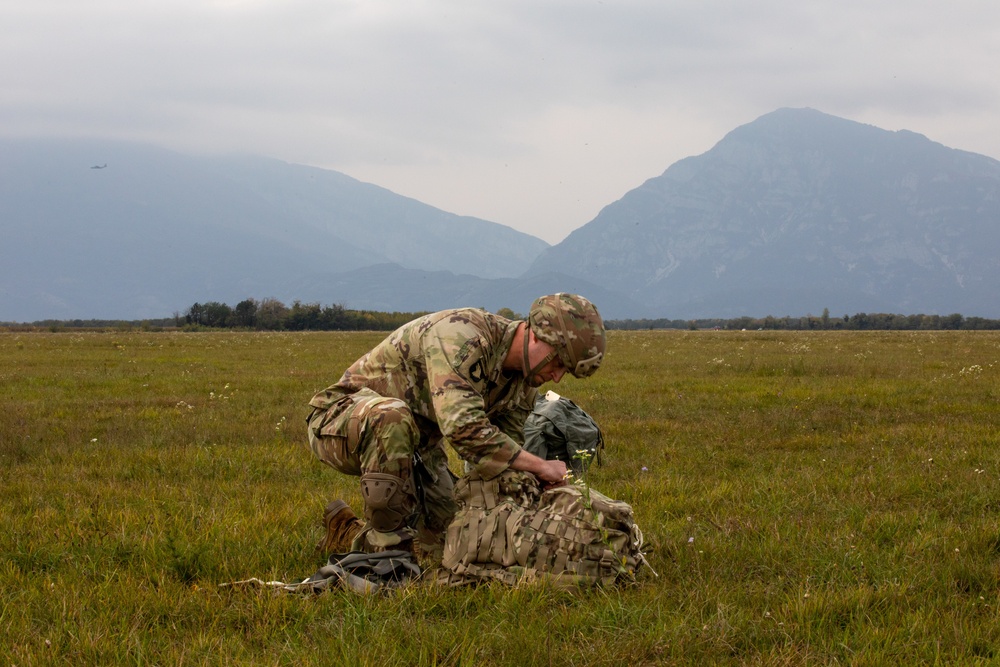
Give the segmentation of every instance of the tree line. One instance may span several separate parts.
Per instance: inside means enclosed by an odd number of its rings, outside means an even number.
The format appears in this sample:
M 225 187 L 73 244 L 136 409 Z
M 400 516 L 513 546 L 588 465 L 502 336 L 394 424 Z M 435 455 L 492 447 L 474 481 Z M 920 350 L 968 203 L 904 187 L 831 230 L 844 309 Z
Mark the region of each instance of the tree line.
M 184 316 L 184 325 L 217 328 L 252 328 L 268 330 L 393 330 L 423 313 L 407 313 L 346 310 L 342 305 L 321 306 L 317 303 L 302 303 L 296 300 L 289 308 L 274 298 L 261 301 L 246 299 L 232 308 L 219 302 L 195 303 Z M 626 330 L 649 329 L 802 330 L 1000 330 L 1000 320 L 977 317 L 965 317 L 960 314 L 945 315 L 865 313 L 832 317 L 827 309 L 819 316 L 808 315 L 801 317 L 767 317 L 709 318 L 692 320 L 672 319 L 635 319 L 605 320 L 606 328 Z M 524 319 L 524 315 L 516 313 L 509 308 L 501 308 L 497 313 L 511 319 Z
M 803 317 L 774 317 L 769 315 L 762 318 L 744 317 L 725 319 L 710 318 L 691 320 L 669 319 L 638 319 L 610 320 L 605 323 L 608 329 L 638 330 L 643 329 L 680 329 L 767 330 L 1000 330 L 1000 320 L 977 317 L 964 317 L 960 314 L 940 315 L 927 315 L 923 314 L 907 315 L 879 313 L 860 313 L 832 318 L 826 308 L 821 316 L 808 315 Z
M 364 310 L 350 310 L 339 304 L 324 306 L 318 303 L 303 303 L 297 300 L 289 307 L 277 299 L 270 298 L 259 301 L 251 298 L 240 301 L 234 308 L 224 303 L 213 301 L 193 304 L 184 314 L 175 316 L 176 326 L 186 329 L 211 328 L 227 328 L 296 331 L 336 330 L 343 331 L 376 330 L 393 330 L 423 313 L 383 312 Z
M 178 329 L 193 331 L 204 329 L 242 329 L 300 331 L 330 330 L 351 331 L 391 331 L 426 312 L 383 312 L 367 310 L 350 310 L 338 304 L 303 303 L 297 300 L 289 306 L 274 298 L 259 300 L 250 298 L 237 303 L 235 307 L 215 301 L 194 304 L 183 313 L 175 313 L 173 317 L 138 321 L 110 320 L 44 320 L 31 323 L 0 322 L 0 327 L 7 329 L 47 328 L 55 331 L 68 328 L 137 328 L 149 330 Z M 685 329 L 755 330 L 1000 330 L 1000 320 L 954 314 L 947 315 L 862 313 L 833 318 L 825 308 L 821 316 L 750 317 L 686 319 L 618 319 L 605 321 L 606 328 L 613 330 Z M 524 315 L 505 307 L 498 310 L 497 314 L 512 319 L 525 319 Z

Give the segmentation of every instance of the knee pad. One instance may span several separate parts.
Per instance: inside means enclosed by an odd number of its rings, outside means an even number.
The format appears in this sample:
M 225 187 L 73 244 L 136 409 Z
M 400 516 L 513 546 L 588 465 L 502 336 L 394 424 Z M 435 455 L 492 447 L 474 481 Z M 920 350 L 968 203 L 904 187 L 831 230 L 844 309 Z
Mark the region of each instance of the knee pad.
M 367 472 L 361 475 L 360 484 L 365 507 L 365 517 L 375 531 L 391 532 L 404 526 L 406 520 L 412 512 L 414 497 L 409 483 L 394 475 L 382 473 Z

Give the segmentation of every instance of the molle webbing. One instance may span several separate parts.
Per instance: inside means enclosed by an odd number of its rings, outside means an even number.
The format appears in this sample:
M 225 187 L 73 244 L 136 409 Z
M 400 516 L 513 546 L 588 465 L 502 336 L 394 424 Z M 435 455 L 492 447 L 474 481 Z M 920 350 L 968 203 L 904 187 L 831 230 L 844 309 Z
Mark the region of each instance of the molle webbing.
M 590 499 L 585 498 L 583 490 L 573 486 L 561 487 L 542 492 L 533 476 L 509 471 L 492 480 L 483 480 L 473 475 L 460 481 L 455 490 L 461 508 L 448 530 L 442 566 L 448 583 L 457 584 L 483 579 L 495 579 L 511 584 L 527 579 L 545 579 L 573 585 L 584 583 L 610 583 L 620 578 L 632 579 L 641 558 L 642 536 L 634 523 L 630 506 L 590 490 Z

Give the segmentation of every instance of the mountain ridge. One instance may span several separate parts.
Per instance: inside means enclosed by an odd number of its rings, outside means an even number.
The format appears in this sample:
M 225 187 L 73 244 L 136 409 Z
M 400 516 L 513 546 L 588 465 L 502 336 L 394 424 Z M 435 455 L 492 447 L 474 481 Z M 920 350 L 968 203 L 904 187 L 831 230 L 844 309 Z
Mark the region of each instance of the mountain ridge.
M 593 298 L 607 319 L 692 319 L 874 312 L 999 317 L 1000 305 L 1000 161 L 950 148 L 908 130 L 889 131 L 808 109 L 778 109 L 729 132 L 706 153 L 681 159 L 613 202 L 555 246 L 498 224 L 447 213 L 338 172 L 251 156 L 193 157 L 148 147 L 108 142 L 0 141 L 0 219 L 5 236 L 0 248 L 0 321 L 159 318 L 207 300 L 234 304 L 249 297 L 343 305 L 353 309 L 413 312 L 467 304 L 523 311 L 537 294 L 576 290 Z
M 945 147 L 911 131 L 891 132 L 809 110 L 781 109 L 731 131 L 707 153 L 681 160 L 610 205 L 561 243 L 542 252 L 529 272 L 552 270 L 589 277 L 665 314 L 681 318 L 803 314 L 829 308 L 834 312 L 905 312 L 998 314 L 998 306 L 988 298 L 1000 272 L 997 259 L 981 250 L 1000 243 L 1000 161 Z
M 277 291 L 284 283 L 319 272 L 348 271 L 379 263 L 404 263 L 411 268 L 435 270 L 443 266 L 492 278 L 520 275 L 547 242 L 496 223 L 451 214 L 336 172 L 249 156 L 188 156 L 153 147 L 118 142 L 0 140 L 0 214 L 5 240 L 0 246 L 0 320 L 161 317 L 200 300 L 238 301 L 251 296 L 297 297 Z M 338 301 L 345 295 L 329 294 L 327 301 Z

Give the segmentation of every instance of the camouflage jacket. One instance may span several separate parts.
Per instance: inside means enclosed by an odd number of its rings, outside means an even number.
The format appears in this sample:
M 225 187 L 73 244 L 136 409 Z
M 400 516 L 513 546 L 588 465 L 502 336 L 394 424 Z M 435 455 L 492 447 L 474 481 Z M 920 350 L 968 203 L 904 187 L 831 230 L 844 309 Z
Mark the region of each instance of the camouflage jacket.
M 537 391 L 526 383 L 520 373 L 505 373 L 502 368 L 519 323 L 479 309 L 461 308 L 425 315 L 402 326 L 348 368 L 337 383 L 314 396 L 309 405 L 326 409 L 340 397 L 366 387 L 383 396 L 400 398 L 407 403 L 426 442 L 420 446 L 438 447 L 445 438 L 462 458 L 474 465 L 483 478 L 490 479 L 504 471 L 521 450 L 524 423 L 533 406 Z

